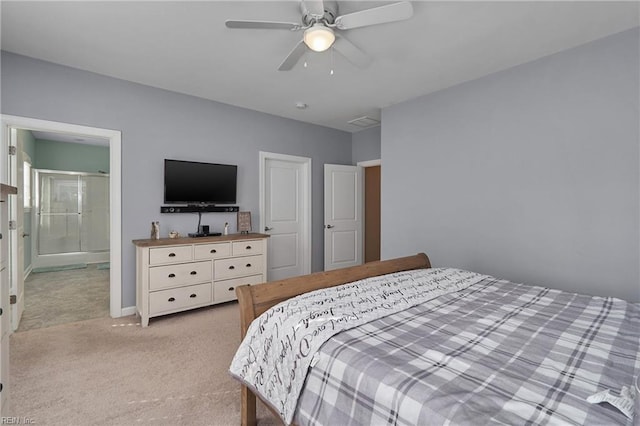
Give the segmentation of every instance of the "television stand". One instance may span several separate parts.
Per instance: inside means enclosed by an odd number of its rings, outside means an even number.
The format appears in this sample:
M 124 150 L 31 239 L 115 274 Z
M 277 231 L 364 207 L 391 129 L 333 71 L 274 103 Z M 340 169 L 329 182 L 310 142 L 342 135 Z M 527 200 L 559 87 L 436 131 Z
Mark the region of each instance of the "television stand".
M 219 232 L 215 232 L 213 233 L 188 233 L 188 237 L 194 238 L 201 237 L 220 236 L 223 234 Z

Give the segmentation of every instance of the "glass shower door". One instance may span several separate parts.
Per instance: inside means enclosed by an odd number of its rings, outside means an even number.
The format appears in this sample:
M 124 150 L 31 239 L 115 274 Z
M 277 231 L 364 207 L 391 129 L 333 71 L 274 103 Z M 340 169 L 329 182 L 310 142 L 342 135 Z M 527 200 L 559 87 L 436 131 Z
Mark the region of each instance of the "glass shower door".
M 82 191 L 81 203 L 82 207 L 80 230 L 80 249 L 84 252 L 92 252 L 107 251 L 110 249 L 109 228 L 110 219 L 109 214 L 109 175 L 89 175 L 83 176 L 81 181 Z
M 39 222 L 38 243 L 38 251 L 40 255 L 48 254 L 80 252 L 80 221 L 81 213 L 79 201 L 80 176 L 52 172 L 52 173 L 39 173 L 39 203 L 38 218 Z

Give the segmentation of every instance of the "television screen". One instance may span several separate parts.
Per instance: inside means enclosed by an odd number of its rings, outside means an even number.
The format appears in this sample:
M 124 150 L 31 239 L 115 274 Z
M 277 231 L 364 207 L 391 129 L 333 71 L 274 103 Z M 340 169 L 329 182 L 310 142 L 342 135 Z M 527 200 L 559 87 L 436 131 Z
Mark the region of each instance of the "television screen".
M 164 170 L 164 202 L 172 204 L 231 204 L 236 203 L 237 165 L 231 165 L 195 162 L 165 159 Z

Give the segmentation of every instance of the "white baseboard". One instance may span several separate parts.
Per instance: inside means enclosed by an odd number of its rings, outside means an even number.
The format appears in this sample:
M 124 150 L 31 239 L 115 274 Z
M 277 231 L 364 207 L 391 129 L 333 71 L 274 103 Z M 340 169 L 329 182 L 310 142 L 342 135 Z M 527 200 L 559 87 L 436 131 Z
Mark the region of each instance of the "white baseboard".
M 136 313 L 136 308 L 135 306 L 131 306 L 129 307 L 122 308 L 120 317 L 121 316 L 126 316 L 135 315 Z

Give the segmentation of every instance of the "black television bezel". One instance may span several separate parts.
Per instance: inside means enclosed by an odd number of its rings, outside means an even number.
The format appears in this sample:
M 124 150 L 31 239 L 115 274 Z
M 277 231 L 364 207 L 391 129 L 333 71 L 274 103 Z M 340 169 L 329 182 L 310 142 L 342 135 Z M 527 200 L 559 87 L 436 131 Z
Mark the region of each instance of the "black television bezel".
M 179 205 L 204 206 L 226 205 L 235 204 L 237 201 L 238 175 L 238 166 L 234 164 L 228 164 L 207 162 L 184 160 L 170 159 L 164 158 L 163 179 L 163 196 L 164 204 Z M 167 200 L 167 175 L 166 170 L 167 166 L 167 162 L 190 164 L 198 164 L 210 166 L 218 166 L 231 167 L 235 168 L 234 181 L 235 188 L 234 193 L 234 201 L 206 200 L 197 200 L 171 201 Z

